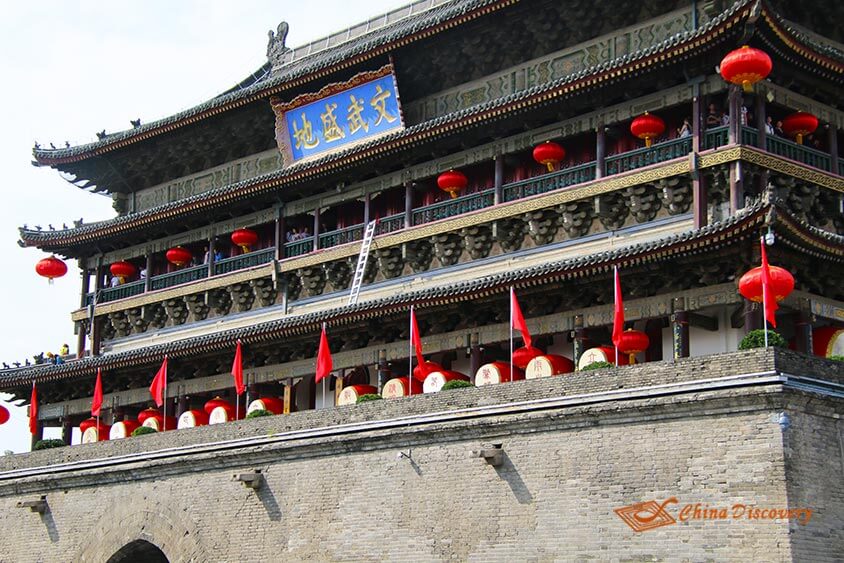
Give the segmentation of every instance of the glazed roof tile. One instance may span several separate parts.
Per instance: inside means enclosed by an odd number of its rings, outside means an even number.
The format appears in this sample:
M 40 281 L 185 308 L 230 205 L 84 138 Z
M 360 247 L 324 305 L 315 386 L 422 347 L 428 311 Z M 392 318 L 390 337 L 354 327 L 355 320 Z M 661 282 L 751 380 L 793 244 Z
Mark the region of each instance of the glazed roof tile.
M 116 369 L 134 366 L 155 365 L 166 353 L 170 358 L 187 357 L 226 349 L 239 339 L 245 343 L 258 343 L 311 332 L 316 333 L 323 322 L 333 326 L 340 326 L 381 315 L 407 311 L 411 305 L 434 306 L 463 301 L 497 293 L 506 293 L 510 286 L 521 288 L 609 271 L 613 266 L 626 267 L 663 261 L 669 258 L 718 249 L 757 234 L 760 228 L 767 223 L 799 250 L 821 255 L 839 261 L 844 260 L 844 237 L 818 229 L 795 217 L 778 205 L 760 199 L 728 219 L 699 228 L 638 244 L 593 254 L 490 275 L 473 280 L 410 292 L 398 293 L 394 296 L 268 322 L 125 352 L 85 358 L 60 365 L 44 365 L 0 371 L 0 388 L 10 388 L 35 382 L 46 382 L 93 374 L 97 368 Z

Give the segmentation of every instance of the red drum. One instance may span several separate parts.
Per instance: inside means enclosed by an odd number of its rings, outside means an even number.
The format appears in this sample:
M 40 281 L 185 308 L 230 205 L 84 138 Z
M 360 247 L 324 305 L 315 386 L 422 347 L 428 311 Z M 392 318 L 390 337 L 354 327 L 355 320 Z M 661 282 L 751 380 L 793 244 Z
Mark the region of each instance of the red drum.
M 161 415 L 155 414 L 157 415 L 151 415 L 146 418 L 142 424 L 142 426 L 148 427 L 160 432 L 166 430 L 172 430 L 177 428 L 177 421 L 175 417 L 167 415 L 166 420 Z
M 130 437 L 133 431 L 140 426 L 139 422 L 131 420 L 124 421 L 120 421 L 111 426 L 109 437 L 110 440 L 122 439 L 125 438 Z
M 459 372 L 447 370 L 433 371 L 426 377 L 423 386 L 423 393 L 432 393 L 437 392 L 448 382 L 454 380 L 470 381 L 469 377 Z
M 542 350 L 532 346 L 528 347 L 524 346 L 514 350 L 512 361 L 513 365 L 520 369 L 525 369 L 531 360 L 536 357 L 540 356 L 543 354 Z
M 586 366 L 596 362 L 604 361 L 615 365 L 615 348 L 606 346 L 591 348 L 586 350 L 581 357 L 578 363 L 578 369 L 582 369 Z M 628 365 L 628 355 L 620 351 L 618 352 L 618 365 Z
M 92 443 L 109 440 L 111 426 L 102 423 L 98 426 L 95 424 L 87 427 L 85 431 L 82 434 L 82 444 Z
M 137 418 L 139 423 L 142 425 L 149 417 L 157 415 L 161 417 L 161 413 L 159 410 L 152 408 L 148 408 L 143 411 L 139 413 Z
M 258 410 L 265 410 L 277 415 L 278 414 L 282 414 L 284 409 L 284 404 L 282 399 L 271 397 L 266 397 L 264 398 L 258 399 L 251 402 L 247 409 L 247 415 L 252 412 Z
M 177 429 L 190 428 L 209 424 L 209 415 L 202 410 L 194 409 L 186 411 L 178 418 Z
M 431 373 L 435 371 L 444 371 L 444 368 L 440 364 L 430 361 L 425 361 L 425 362 L 414 367 L 413 372 L 413 377 L 419 381 L 424 382 L 425 378 Z
M 563 374 L 573 372 L 575 368 L 574 363 L 566 357 L 558 355 L 551 355 L 550 354 L 536 357 L 530 361 L 527 367 L 525 375 L 527 379 L 531 379 L 554 376 Z
M 812 334 L 813 340 L 813 354 L 827 358 L 836 355 L 844 355 L 844 328 L 831 326 L 814 329 Z
M 377 394 L 377 388 L 371 385 L 357 384 L 359 385 L 354 385 L 343 388 L 337 400 L 337 405 L 339 406 L 355 404 L 360 396 L 368 394 Z
M 383 398 L 394 398 L 420 394 L 423 392 L 423 385 L 417 379 L 411 379 L 410 388 L 410 393 L 408 393 L 408 378 L 407 376 L 390 379 L 384 386 L 381 394 Z
M 517 367 L 512 367 L 510 363 L 497 361 L 481 366 L 477 371 L 475 377 L 475 385 L 479 387 L 481 386 L 525 379 L 525 375 L 523 371 Z M 512 369 L 512 380 L 510 375 Z
M 236 420 L 236 410 L 234 406 L 227 403 L 226 404 L 222 404 L 212 409 L 209 415 L 209 419 L 208 424 L 218 424 Z M 243 416 L 241 412 L 241 418 Z
M 80 432 L 83 434 L 85 433 L 87 429 L 96 426 L 98 420 L 94 417 L 90 417 L 90 418 L 83 420 L 79 425 Z

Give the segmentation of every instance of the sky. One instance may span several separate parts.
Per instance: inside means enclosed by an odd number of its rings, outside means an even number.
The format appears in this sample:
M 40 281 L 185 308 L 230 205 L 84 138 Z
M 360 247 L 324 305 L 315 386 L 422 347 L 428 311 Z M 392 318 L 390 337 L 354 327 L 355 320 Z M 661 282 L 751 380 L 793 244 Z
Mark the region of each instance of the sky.
M 0 92 L 0 154 L 4 193 L 0 213 L 0 284 L 5 322 L 0 323 L 0 362 L 21 362 L 41 352 L 56 351 L 66 342 L 74 351 L 76 344 L 70 312 L 79 306 L 81 283 L 77 265 L 70 260 L 68 274 L 50 285 L 33 271 L 36 262 L 47 255 L 36 249 L 17 246 L 20 225 L 62 226 L 82 217 L 87 222 L 114 217 L 110 198 L 86 192 L 64 181 L 56 170 L 31 166 L 33 144 L 76 145 L 96 141 L 96 131 L 114 132 L 130 128 L 129 120 L 153 121 L 192 107 L 230 88 L 261 66 L 266 60 L 267 32 L 283 20 L 291 25 L 286 44 L 294 48 L 409 3 L 404 0 L 331 1 L 249 0 L 149 0 L 138 2 L 42 0 L 38 2 L 6 2 L 0 24 L 0 76 L 5 77 Z M 28 452 L 30 443 L 25 409 L 4 402 L 10 396 L 0 394 L 0 403 L 11 411 L 11 420 L 0 427 L 0 451 Z

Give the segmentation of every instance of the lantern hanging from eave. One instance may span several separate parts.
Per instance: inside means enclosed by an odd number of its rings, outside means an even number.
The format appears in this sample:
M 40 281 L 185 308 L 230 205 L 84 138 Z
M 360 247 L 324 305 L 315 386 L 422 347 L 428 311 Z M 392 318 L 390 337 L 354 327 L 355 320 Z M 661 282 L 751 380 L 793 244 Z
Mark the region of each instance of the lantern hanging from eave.
M 258 242 L 259 238 L 258 234 L 253 230 L 244 228 L 236 230 L 231 234 L 231 241 L 242 249 L 243 253 L 247 253 L 250 252 L 250 246 L 254 245 Z
M 0 405 L 0 425 L 4 424 L 5 423 L 9 420 L 10 416 L 9 410 L 4 407 L 5 406 Z
M 535 147 L 533 151 L 533 157 L 535 161 L 546 166 L 547 166 L 549 172 L 553 171 L 555 166 L 559 164 L 565 157 L 565 149 L 560 145 L 554 142 L 547 141 Z
M 630 130 L 633 135 L 641 139 L 645 140 L 646 147 L 651 147 L 653 139 L 658 137 L 664 133 L 665 129 L 665 122 L 658 116 L 646 112 L 633 120 L 630 126 Z
M 188 263 L 192 259 L 192 255 L 190 251 L 180 246 L 178 246 L 168 250 L 165 254 L 167 261 L 180 267 Z
M 618 347 L 619 351 L 628 355 L 629 359 L 629 364 L 635 364 L 635 354 L 646 351 L 649 345 L 649 337 L 644 332 L 632 329 L 628 329 L 622 333 L 621 341 Z
M 762 267 L 758 266 L 750 270 L 741 277 L 739 281 L 739 292 L 748 300 L 760 303 L 763 302 L 762 281 L 763 276 L 762 271 Z M 793 291 L 795 282 L 792 274 L 783 268 L 775 266 L 769 266 L 770 277 L 771 281 L 771 290 L 776 301 L 780 302 Z
M 816 130 L 819 124 L 817 117 L 807 112 L 796 112 L 782 119 L 782 130 L 787 135 L 794 138 L 798 144 L 803 144 L 803 137 L 812 133 Z
M 137 268 L 132 264 L 126 261 L 119 261 L 111 264 L 110 269 L 111 274 L 119 278 L 121 284 L 125 283 L 126 279 L 136 276 Z
M 440 189 L 449 193 L 452 198 L 456 198 L 458 193 L 466 187 L 468 183 L 468 178 L 461 172 L 453 169 L 440 174 L 437 180 L 437 184 Z
M 727 54 L 720 63 L 720 72 L 724 80 L 737 85 L 741 85 L 745 92 L 751 92 L 753 84 L 762 80 L 768 76 L 772 69 L 772 62 L 769 56 L 763 51 L 745 45 Z
M 67 265 L 61 260 L 54 256 L 50 256 L 41 260 L 36 264 L 35 269 L 37 274 L 48 279 L 50 284 L 52 284 L 54 279 L 63 276 L 67 273 Z

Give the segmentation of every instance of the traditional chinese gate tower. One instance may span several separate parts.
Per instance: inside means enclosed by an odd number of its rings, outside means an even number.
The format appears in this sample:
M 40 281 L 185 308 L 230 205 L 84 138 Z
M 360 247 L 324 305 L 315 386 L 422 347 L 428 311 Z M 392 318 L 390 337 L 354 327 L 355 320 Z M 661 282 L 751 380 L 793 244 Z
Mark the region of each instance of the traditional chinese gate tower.
M 215 559 L 209 538 L 227 538 L 219 558 L 242 559 L 247 546 L 233 535 L 244 524 L 214 510 L 242 496 L 266 542 L 247 541 L 262 557 L 392 559 L 402 556 L 510 559 L 529 553 L 563 559 L 605 554 L 589 526 L 606 526 L 613 550 L 670 557 L 668 535 L 645 548 L 611 509 L 658 495 L 721 505 L 740 497 L 758 502 L 815 504 L 830 543 L 819 547 L 789 521 L 769 530 L 739 522 L 744 544 L 731 544 L 723 529 L 676 527 L 698 557 L 714 544 L 721 553 L 788 558 L 841 552 L 844 506 L 838 464 L 842 386 L 839 366 L 823 359 L 840 347 L 844 306 L 844 160 L 840 159 L 844 65 L 840 27 L 807 21 L 786 2 L 614 2 L 603 11 L 578 2 L 468 0 L 438 3 L 421 1 L 303 47 L 287 48 L 285 23 L 272 36 L 266 64 L 237 89 L 179 114 L 76 147 L 34 151 L 36 163 L 75 175 L 78 185 L 113 196 L 116 218 L 48 233 L 20 229 L 21 244 L 80 261 L 81 305 L 70 314 L 79 334 L 75 360 L 3 371 L 0 388 L 28 401 L 34 381 L 40 396 L 35 441 L 46 427 L 60 427 L 65 443 L 89 413 L 96 369 L 103 370 L 105 422 L 133 420 L 150 405 L 149 383 L 166 354 L 169 362 L 168 415 L 197 411 L 217 396 L 244 409 L 257 397 L 279 400 L 284 416 L 16 456 L 0 466 L 0 498 L 11 507 L 41 493 L 59 521 L 83 506 L 74 492 L 62 501 L 44 475 L 51 472 L 75 491 L 128 496 L 135 511 L 116 507 L 102 517 L 109 530 L 101 545 L 85 547 L 62 527 L 63 555 L 105 560 L 117 553 L 152 553 L 152 543 L 170 558 Z M 509 361 L 509 289 L 514 287 L 538 348 L 576 361 L 609 345 L 613 313 L 612 267 L 621 269 L 628 326 L 649 336 L 636 366 L 475 389 L 334 409 L 335 399 L 349 385 L 371 385 L 379 392 L 391 379 L 409 376 L 409 310 L 415 305 L 427 358 L 472 378 L 483 364 Z M 759 262 L 759 238 L 768 234 L 770 261 L 791 271 L 798 288 L 779 304 L 778 328 L 796 351 L 735 352 L 743 335 L 763 325 L 760 307 L 737 294 L 736 279 Z M 391 537 L 348 548 L 336 531 L 289 518 L 311 501 L 314 515 L 376 533 L 368 502 L 390 486 L 377 476 L 384 469 L 401 476 L 401 495 L 383 500 Z M 748 94 L 713 71 L 726 55 L 746 43 L 769 54 L 774 70 Z M 320 326 L 327 325 L 335 367 L 329 386 L 315 385 L 314 368 Z M 236 397 L 229 374 L 236 341 L 242 342 L 247 397 Z M 559 522 L 587 511 L 582 538 L 561 547 Z M 189 471 L 199 472 L 215 487 L 198 500 L 159 491 L 194 491 Z M 776 126 L 800 110 L 821 123 L 812 133 Z M 427 474 L 450 486 L 432 502 L 418 491 Z M 26 553 L 57 560 L 55 546 L 20 539 Z M 457 514 L 452 531 L 420 532 L 419 516 L 444 523 Z M 355 269 L 365 257 L 358 303 L 347 305 Z M 321 505 L 319 496 L 338 484 L 346 496 Z M 367 225 L 375 221 L 371 249 L 360 252 Z M 760 474 L 730 461 L 744 456 L 759 464 Z M 99 482 L 78 459 L 106 472 Z M 120 473 L 147 459 L 128 482 Z M 718 486 L 722 481 L 748 483 L 747 490 Z M 249 489 L 230 489 L 231 472 Z M 470 449 L 479 465 L 461 467 Z M 517 513 L 518 527 L 499 519 Z M 132 533 L 149 524 L 149 537 Z

